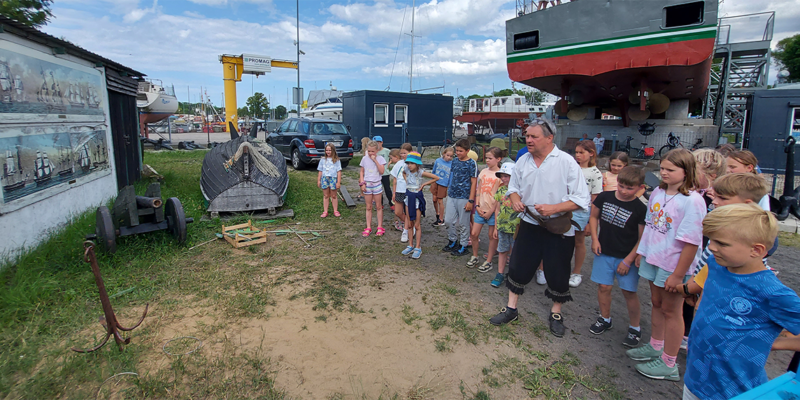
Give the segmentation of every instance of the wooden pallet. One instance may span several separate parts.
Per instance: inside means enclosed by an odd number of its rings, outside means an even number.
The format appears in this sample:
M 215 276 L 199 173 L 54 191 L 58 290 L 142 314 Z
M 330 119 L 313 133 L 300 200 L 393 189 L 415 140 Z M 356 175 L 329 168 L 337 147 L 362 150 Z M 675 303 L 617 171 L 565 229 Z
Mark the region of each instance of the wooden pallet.
M 350 195 L 345 186 L 341 185 L 340 184 L 339 190 L 339 194 L 342 198 L 348 208 L 355 208 L 356 204 Z
M 222 225 L 222 233 L 225 240 L 231 244 L 235 248 L 240 248 L 262 243 L 266 243 L 267 239 L 267 232 L 253 226 L 250 219 L 247 223 L 229 226 Z

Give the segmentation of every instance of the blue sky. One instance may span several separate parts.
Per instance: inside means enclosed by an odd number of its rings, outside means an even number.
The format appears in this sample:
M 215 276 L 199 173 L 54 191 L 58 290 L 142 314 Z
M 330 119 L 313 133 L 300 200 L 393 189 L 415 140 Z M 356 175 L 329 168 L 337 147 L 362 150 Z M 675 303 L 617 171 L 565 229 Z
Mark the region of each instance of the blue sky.
M 174 86 L 179 100 L 198 102 L 201 85 L 216 106 L 222 104 L 222 69 L 218 55 L 250 53 L 292 60 L 296 58 L 296 0 L 56 0 L 53 5 L 54 19 L 42 30 L 57 37 L 63 37 L 80 46 Z M 301 56 L 301 85 L 305 91 L 328 88 L 331 83 L 341 90 L 376 90 L 409 91 L 411 0 L 300 0 L 300 49 L 307 54 Z M 515 0 L 417 0 L 415 11 L 414 89 L 445 86 L 444 91 L 453 94 L 489 94 L 493 89 L 511 88 L 505 61 L 505 21 L 514 16 Z M 725 0 L 721 5 L 720 16 L 777 10 L 774 42 L 800 31 L 800 0 L 759 1 Z M 253 92 L 261 92 L 270 97 L 273 106 L 291 103 L 291 87 L 296 86 L 296 70 L 274 68 L 272 73 L 256 78 L 246 74 L 236 88 L 240 108 Z

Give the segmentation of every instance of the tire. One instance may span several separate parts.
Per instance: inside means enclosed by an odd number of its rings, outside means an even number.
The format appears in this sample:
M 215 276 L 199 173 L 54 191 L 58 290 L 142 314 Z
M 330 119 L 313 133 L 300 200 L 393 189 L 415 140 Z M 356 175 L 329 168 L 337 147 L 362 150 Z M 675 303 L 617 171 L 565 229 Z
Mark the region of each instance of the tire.
M 298 148 L 294 148 L 291 153 L 292 155 L 291 159 L 292 165 L 295 170 L 301 170 L 306 168 L 307 164 L 300 159 L 300 153 Z
M 186 219 L 182 205 L 177 197 L 172 197 L 167 200 L 166 205 L 165 212 L 168 225 L 167 231 L 172 234 L 178 243 L 185 243 L 187 236 Z
M 478 156 L 478 160 L 482 160 L 483 158 L 483 146 L 481 146 L 477 144 L 473 144 L 470 149 L 475 152 Z
M 673 147 L 669 145 L 665 145 L 661 147 L 658 153 L 659 159 L 663 160 L 666 155 L 669 151 L 673 149 Z
M 110 254 L 114 254 L 116 251 L 116 231 L 110 211 L 107 206 L 101 206 L 97 208 L 96 217 L 96 225 L 95 232 L 101 248 Z
M 346 168 L 349 164 L 350 160 L 344 160 L 342 161 L 341 162 L 341 167 L 342 169 Z

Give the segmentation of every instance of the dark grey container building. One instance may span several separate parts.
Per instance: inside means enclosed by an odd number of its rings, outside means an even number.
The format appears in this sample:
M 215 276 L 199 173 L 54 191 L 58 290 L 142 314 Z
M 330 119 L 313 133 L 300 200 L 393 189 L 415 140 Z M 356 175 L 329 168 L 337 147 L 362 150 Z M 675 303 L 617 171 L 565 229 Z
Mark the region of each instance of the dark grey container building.
M 758 159 L 761 170 L 766 173 L 775 173 L 782 175 L 786 168 L 786 154 L 784 150 L 785 139 L 792 133 L 799 144 L 795 147 L 794 170 L 800 175 L 800 85 L 789 85 L 786 89 L 781 88 L 756 91 L 748 102 L 748 118 L 745 129 L 746 147 L 755 154 Z
M 422 94 L 364 90 L 344 93 L 342 97 L 343 105 L 343 122 L 349 128 L 355 147 L 360 147 L 362 137 L 381 136 L 384 140 L 384 147 L 397 148 L 406 141 L 416 146 L 421 142 L 423 146 L 442 145 L 452 139 L 453 127 L 453 97 L 440 94 Z

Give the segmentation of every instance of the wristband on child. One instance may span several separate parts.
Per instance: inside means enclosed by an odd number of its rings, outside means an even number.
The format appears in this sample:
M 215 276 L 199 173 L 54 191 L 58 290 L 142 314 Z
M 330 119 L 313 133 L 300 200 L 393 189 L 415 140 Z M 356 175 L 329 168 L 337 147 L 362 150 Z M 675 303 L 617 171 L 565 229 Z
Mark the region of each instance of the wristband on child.
M 626 263 L 624 259 L 621 261 L 623 265 L 624 265 L 628 268 L 632 267 L 629 265 L 631 264 Z

